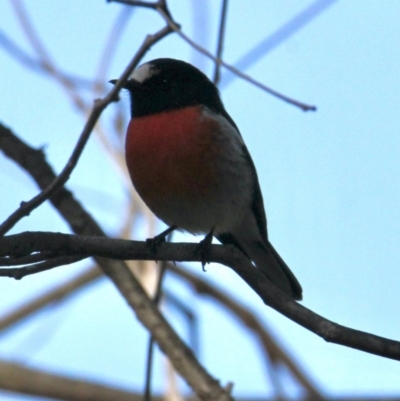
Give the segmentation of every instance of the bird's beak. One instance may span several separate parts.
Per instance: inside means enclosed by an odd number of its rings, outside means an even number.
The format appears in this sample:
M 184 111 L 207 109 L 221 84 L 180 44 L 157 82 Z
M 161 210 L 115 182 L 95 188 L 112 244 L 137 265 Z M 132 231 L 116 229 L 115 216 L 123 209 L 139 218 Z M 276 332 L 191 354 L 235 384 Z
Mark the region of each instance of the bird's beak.
M 139 89 L 141 86 L 141 84 L 137 81 L 133 79 L 129 79 L 124 85 L 122 88 L 129 90 Z M 116 79 L 113 79 L 108 82 L 114 85 L 119 81 Z

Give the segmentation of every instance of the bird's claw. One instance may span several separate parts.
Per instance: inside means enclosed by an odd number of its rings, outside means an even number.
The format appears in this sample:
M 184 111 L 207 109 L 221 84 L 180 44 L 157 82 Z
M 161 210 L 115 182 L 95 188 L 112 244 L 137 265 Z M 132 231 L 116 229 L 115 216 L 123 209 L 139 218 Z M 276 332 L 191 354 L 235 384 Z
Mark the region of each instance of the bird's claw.
M 146 241 L 146 246 L 150 248 L 151 252 L 156 252 L 158 247 L 164 242 L 165 242 L 165 236 L 161 236 L 161 237 L 158 235 L 152 238 L 147 238 Z
M 156 252 L 157 248 L 163 243 L 166 242 L 166 237 L 173 231 L 177 228 L 174 224 L 161 233 L 152 238 L 150 238 L 146 239 L 146 244 L 150 249 L 153 253 Z
M 200 254 L 201 258 L 201 261 L 202 269 L 205 273 L 205 264 L 210 263 L 211 249 L 213 234 L 213 229 L 211 232 L 206 235 L 204 239 L 200 241 L 197 247 L 196 251 Z

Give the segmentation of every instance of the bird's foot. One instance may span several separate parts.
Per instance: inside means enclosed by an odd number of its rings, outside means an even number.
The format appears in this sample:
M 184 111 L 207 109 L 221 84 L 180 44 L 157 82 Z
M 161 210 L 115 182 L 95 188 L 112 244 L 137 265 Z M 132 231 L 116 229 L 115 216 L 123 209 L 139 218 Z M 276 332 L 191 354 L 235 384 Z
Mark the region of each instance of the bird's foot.
M 201 262 L 203 271 L 207 271 L 205 269 L 205 265 L 210 262 L 211 246 L 213 237 L 213 233 L 214 229 L 212 229 L 204 238 L 204 239 L 200 241 L 197 247 L 196 252 L 200 253 L 201 258 Z
M 146 239 L 146 245 L 150 248 L 152 252 L 155 252 L 160 245 L 164 242 L 166 241 L 166 237 L 178 227 L 174 225 L 169 227 L 164 231 L 152 238 L 150 238 Z

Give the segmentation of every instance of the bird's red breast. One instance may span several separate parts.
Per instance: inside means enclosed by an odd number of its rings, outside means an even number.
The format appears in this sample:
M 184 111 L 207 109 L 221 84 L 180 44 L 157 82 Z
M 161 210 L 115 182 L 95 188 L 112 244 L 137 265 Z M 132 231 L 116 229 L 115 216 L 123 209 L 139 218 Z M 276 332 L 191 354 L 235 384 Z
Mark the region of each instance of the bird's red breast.
M 154 213 L 165 208 L 165 204 L 172 202 L 176 205 L 193 205 L 197 202 L 208 201 L 218 185 L 218 162 L 220 154 L 219 123 L 208 116 L 203 111 L 203 106 L 193 106 L 180 109 L 131 119 L 128 129 L 126 140 L 126 161 L 132 181 L 139 194 Z

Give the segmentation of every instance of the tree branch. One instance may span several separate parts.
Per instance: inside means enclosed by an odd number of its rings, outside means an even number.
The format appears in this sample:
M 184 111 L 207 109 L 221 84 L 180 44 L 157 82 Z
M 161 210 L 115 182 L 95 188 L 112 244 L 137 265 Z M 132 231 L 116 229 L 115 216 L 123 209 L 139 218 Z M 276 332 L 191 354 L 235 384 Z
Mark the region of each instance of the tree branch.
M 345 327 L 324 318 L 289 298 L 269 281 L 239 250 L 232 246 L 212 245 L 208 261 L 222 264 L 231 268 L 258 294 L 265 304 L 276 310 L 295 322 L 315 333 L 327 341 L 357 349 L 388 358 L 400 360 L 400 342 L 387 339 L 367 333 Z M 8 258 L 23 257 L 33 253 L 50 252 L 59 256 L 72 256 L 87 257 L 95 255 L 99 257 L 129 260 L 151 260 L 196 261 L 201 262 L 203 256 L 199 254 L 197 244 L 177 244 L 163 243 L 154 250 L 144 242 L 116 239 L 41 232 L 26 232 L 19 234 L 7 236 L 0 239 L 0 256 L 4 260 Z M 105 272 L 109 275 L 117 275 L 117 282 L 122 283 L 118 280 L 127 280 L 125 271 L 121 269 L 117 272 Z M 0 276 L 14 276 L 19 269 L 0 269 Z M 122 290 L 126 297 L 131 296 L 131 289 L 126 293 Z M 28 272 L 22 270 L 21 277 Z
M 5 220 L 0 226 L 0 236 L 6 233 L 22 218 L 30 214 L 30 212 L 40 205 L 51 196 L 54 192 L 65 184 L 69 178 L 79 159 L 94 127 L 103 110 L 111 103 L 118 100 L 118 94 L 124 83 L 128 78 L 134 69 L 153 44 L 154 44 L 173 31 L 168 25 L 153 35 L 148 35 L 137 52 L 128 65 L 116 84 L 109 93 L 102 99 L 96 100 L 87 121 L 75 147 L 67 163 L 61 172 L 53 182 L 46 187 L 43 191 L 27 202 L 21 202 L 20 207 Z
M 50 373 L 36 369 L 28 368 L 12 362 L 0 361 L 0 389 L 36 396 L 69 401 L 111 401 L 115 400 L 122 401 L 141 401 L 143 397 L 139 394 L 116 388 L 109 387 L 96 383 Z
M 99 269 L 95 267 L 91 267 L 90 269 L 71 279 L 49 290 L 35 298 L 24 302 L 23 304 L 12 310 L 0 317 L 0 333 L 19 323 L 24 319 L 39 311 L 43 308 L 49 305 L 63 300 L 69 296 L 75 295 L 78 291 L 101 277 L 104 277 Z
M 143 401 L 143 396 L 141 394 L 113 387 L 105 386 L 100 383 L 52 373 L 37 369 L 28 368 L 19 364 L 7 361 L 0 361 L 0 389 L 36 396 L 68 401 Z M 345 397 L 336 397 L 322 398 L 328 401 L 400 401 L 400 397 Z M 239 398 L 238 401 L 264 401 L 273 400 L 269 398 L 248 398 Z M 152 395 L 153 401 L 164 401 L 165 397 Z M 184 397 L 188 401 L 197 401 L 198 399 L 194 397 Z M 315 401 L 315 398 L 311 397 L 303 399 L 306 401 Z
M 181 30 L 180 25 L 176 23 L 164 7 L 160 6 L 160 1 L 149 3 L 141 1 L 131 0 L 109 0 L 107 1 L 121 3 L 133 6 L 139 6 L 156 9 L 166 22 L 171 29 L 175 32 L 186 42 L 192 47 L 210 59 L 215 63 L 224 67 L 237 76 L 266 92 L 286 102 L 299 108 L 304 111 L 315 111 L 317 110 L 316 106 L 305 104 L 280 93 L 277 91 L 265 85 L 219 58 L 217 58 L 209 51 L 194 41 Z
M 168 270 L 178 277 L 188 282 L 197 293 L 204 296 L 209 297 L 215 302 L 228 310 L 248 328 L 258 338 L 267 358 L 271 358 L 275 362 L 280 362 L 286 365 L 295 377 L 310 394 L 315 401 L 324 399 L 310 379 L 306 375 L 301 367 L 293 361 L 277 342 L 274 340 L 273 336 L 262 322 L 256 315 L 243 305 L 225 292 L 223 288 L 219 288 L 214 284 L 212 285 L 200 277 L 187 270 L 169 263 Z
M 232 399 L 229 393 L 221 387 L 217 381 L 201 366 L 191 351 L 179 337 L 150 299 L 136 278 L 124 262 L 97 257 L 96 261 L 104 272 L 113 282 L 134 312 L 139 320 L 153 335 L 160 348 L 169 358 L 176 371 L 183 377 L 201 399 L 227 401 Z M 20 140 L 8 129 L 0 124 L 0 147 L 8 157 L 12 158 L 31 174 L 41 188 L 54 180 L 55 174 L 45 161 L 43 152 L 30 148 Z M 56 206 L 75 232 L 89 233 L 98 239 L 105 234 L 91 217 L 65 188 L 61 187 L 50 197 L 50 201 Z M 69 256 L 62 252 L 56 252 L 60 256 Z
M 266 282 L 263 276 L 255 277 L 247 277 L 250 273 L 257 275 L 257 269 L 250 269 L 247 273 L 244 269 L 236 272 L 258 293 L 265 303 L 299 324 L 325 339 L 327 341 L 347 346 L 367 352 L 394 359 L 400 360 L 400 343 L 370 334 L 347 328 L 332 322 L 320 316 L 285 297 L 273 285 Z M 46 163 L 42 152 L 30 148 L 12 134 L 9 130 L 0 124 L 0 148 L 30 173 L 31 173 L 40 186 L 46 186 L 48 181 L 53 179 L 54 174 L 51 169 Z M 105 235 L 100 228 L 65 188 L 61 188 L 49 199 L 57 207 L 76 232 L 93 235 Z M 127 268 L 121 261 L 118 265 L 107 259 L 98 259 L 98 262 L 103 264 L 103 268 L 113 271 Z M 150 258 L 161 260 L 159 256 L 153 254 Z M 177 255 L 173 254 L 170 260 L 178 260 Z M 167 246 L 176 246 L 171 243 Z M 143 243 L 141 246 L 146 249 Z
M 222 8 L 221 12 L 220 19 L 218 34 L 218 42 L 216 54 L 215 58 L 218 60 L 222 59 L 222 55 L 224 43 L 226 24 L 228 4 L 228 0 L 222 0 Z M 220 64 L 215 62 L 215 67 L 214 71 L 213 82 L 216 86 L 219 84 L 221 75 L 220 72 Z

